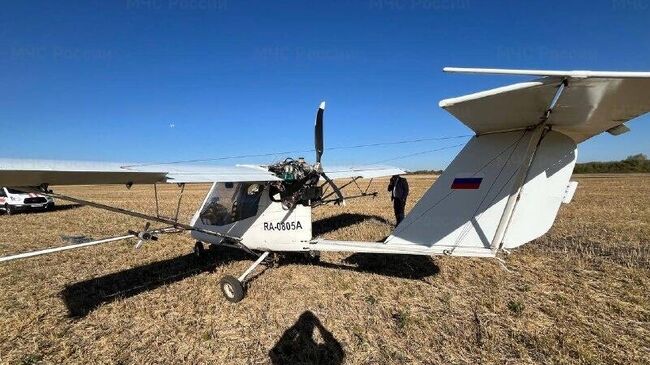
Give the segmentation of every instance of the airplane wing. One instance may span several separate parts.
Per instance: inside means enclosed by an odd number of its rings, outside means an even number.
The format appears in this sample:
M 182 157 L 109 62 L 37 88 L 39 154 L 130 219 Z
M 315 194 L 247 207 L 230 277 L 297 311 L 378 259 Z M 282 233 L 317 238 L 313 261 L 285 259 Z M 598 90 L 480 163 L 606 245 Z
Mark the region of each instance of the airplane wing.
M 143 169 L 161 169 L 167 166 L 167 183 L 191 183 L 224 182 L 270 181 L 277 181 L 281 180 L 272 173 L 266 170 L 244 165 L 239 165 L 230 167 L 220 166 L 157 165 L 159 166 L 152 165 Z
M 242 182 L 251 181 L 279 181 L 280 179 L 270 172 L 255 165 L 240 165 L 231 167 L 167 164 L 157 164 L 145 165 L 105 162 L 10 159 L 0 159 L 0 186 L 39 186 L 43 184 L 52 185 L 128 184 L 179 183 L 209 183 L 219 181 L 227 182 L 236 181 Z M 406 173 L 402 170 L 394 167 L 378 165 L 371 166 L 343 167 L 331 167 L 324 172 L 332 179 L 361 177 L 362 178 L 372 178 Z
M 533 81 L 520 83 L 459 97 L 442 100 L 439 105 L 477 133 L 482 134 L 521 129 L 537 124 L 552 101 L 559 85 L 565 78 L 568 83 L 557 103 L 548 121 L 552 128 L 570 137 L 578 143 L 613 128 L 650 111 L 650 73 L 613 72 L 512 70 L 451 69 L 445 71 L 463 72 L 500 73 L 511 70 L 513 74 L 547 76 Z
M 275 181 L 279 179 L 270 172 L 247 166 L 223 167 L 167 164 L 153 165 L 133 165 L 105 162 L 36 160 L 0 159 L 0 186 L 39 186 L 43 184 L 54 185 L 120 184 L 186 183 L 202 183 L 220 181 Z
M 368 166 L 345 167 L 340 167 L 334 166 L 325 168 L 324 172 L 330 179 L 351 178 L 373 178 L 396 175 L 405 174 L 404 170 L 395 167 L 382 165 L 366 165 Z

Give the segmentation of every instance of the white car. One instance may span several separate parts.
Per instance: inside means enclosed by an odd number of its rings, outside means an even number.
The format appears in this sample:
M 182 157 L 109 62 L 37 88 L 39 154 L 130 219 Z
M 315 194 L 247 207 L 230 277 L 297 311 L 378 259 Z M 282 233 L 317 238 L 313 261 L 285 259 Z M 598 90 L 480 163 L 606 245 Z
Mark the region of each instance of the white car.
M 27 193 L 4 187 L 0 187 L 0 210 L 3 210 L 8 216 L 18 211 L 27 210 L 49 210 L 53 208 L 55 204 L 53 199 L 50 197 L 33 193 Z

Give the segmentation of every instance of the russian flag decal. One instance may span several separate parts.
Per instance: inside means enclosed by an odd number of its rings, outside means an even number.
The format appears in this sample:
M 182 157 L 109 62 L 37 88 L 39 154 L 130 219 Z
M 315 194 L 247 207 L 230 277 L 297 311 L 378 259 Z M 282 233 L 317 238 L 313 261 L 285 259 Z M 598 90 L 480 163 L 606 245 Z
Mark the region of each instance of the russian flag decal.
M 467 178 L 455 178 L 452 183 L 451 188 L 452 189 L 479 189 L 483 178 L 479 177 L 471 177 Z

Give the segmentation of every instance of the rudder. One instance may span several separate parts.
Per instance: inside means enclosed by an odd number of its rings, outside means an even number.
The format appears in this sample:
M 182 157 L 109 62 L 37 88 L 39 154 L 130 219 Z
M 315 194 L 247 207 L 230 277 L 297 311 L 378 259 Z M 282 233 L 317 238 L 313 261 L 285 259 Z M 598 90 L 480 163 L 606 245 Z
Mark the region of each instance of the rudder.
M 416 245 L 430 247 L 433 254 L 440 253 L 475 256 L 492 252 L 493 242 L 500 222 L 506 211 L 506 204 L 510 195 L 520 193 L 511 214 L 507 219 L 506 231 L 502 241 L 504 249 L 516 247 L 542 235 L 550 228 L 556 215 L 575 163 L 576 145 L 572 139 L 558 132 L 548 131 L 537 145 L 539 135 L 533 130 L 482 135 L 472 138 L 465 147 L 384 243 L 394 245 Z M 517 177 L 521 168 L 528 169 L 531 147 L 537 147 L 523 186 L 520 191 Z

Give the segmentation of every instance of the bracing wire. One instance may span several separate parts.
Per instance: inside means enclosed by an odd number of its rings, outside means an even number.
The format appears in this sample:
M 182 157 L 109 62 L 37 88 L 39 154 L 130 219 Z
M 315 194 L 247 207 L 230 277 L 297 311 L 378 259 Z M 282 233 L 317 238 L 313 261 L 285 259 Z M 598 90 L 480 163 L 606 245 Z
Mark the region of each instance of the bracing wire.
M 424 211 L 412 220 L 411 221 L 399 226 L 395 231 L 395 234 L 398 234 L 405 230 L 406 228 L 416 222 L 443 201 L 456 192 L 455 190 L 450 190 L 447 194 L 438 200 Z M 479 173 L 493 162 L 512 148 L 516 149 L 516 147 L 521 140 L 525 134 L 524 132 L 521 137 L 508 146 L 493 157 L 486 163 L 474 172 L 474 174 Z M 507 158 L 510 159 L 512 154 Z
M 428 141 L 436 141 L 456 139 L 470 137 L 473 135 L 460 135 L 458 136 L 440 137 L 424 138 L 408 140 L 388 142 L 373 143 L 367 144 L 363 144 L 348 146 L 335 147 L 328 149 L 331 150 L 352 149 L 357 148 L 361 148 L 381 146 L 394 145 L 413 143 L 423 142 Z
M 379 164 L 397 160 L 404 159 L 411 157 L 442 151 L 444 150 L 456 148 L 464 146 L 464 144 L 457 144 L 455 145 L 447 146 L 439 148 L 428 150 L 413 153 L 399 156 L 379 161 L 378 161 L 372 164 Z
M 208 162 L 258 157 L 275 157 L 279 155 L 291 155 L 299 153 L 303 153 L 314 152 L 314 149 L 304 149 L 302 150 L 295 150 L 275 152 L 269 152 L 254 154 L 234 155 L 210 158 L 181 160 L 175 161 L 135 164 L 122 166 L 123 168 L 149 166 L 154 165 L 166 165 L 187 163 Z M 466 135 L 423 138 L 404 140 L 353 145 L 331 147 L 324 150 L 339 150 L 365 148 L 384 146 L 417 143 L 431 141 L 439 141 L 466 138 L 474 135 Z M 387 160 L 382 162 L 391 161 L 397 159 L 405 158 L 421 154 L 431 153 L 440 150 L 461 146 L 462 144 L 439 149 L 423 151 L 418 153 Z

